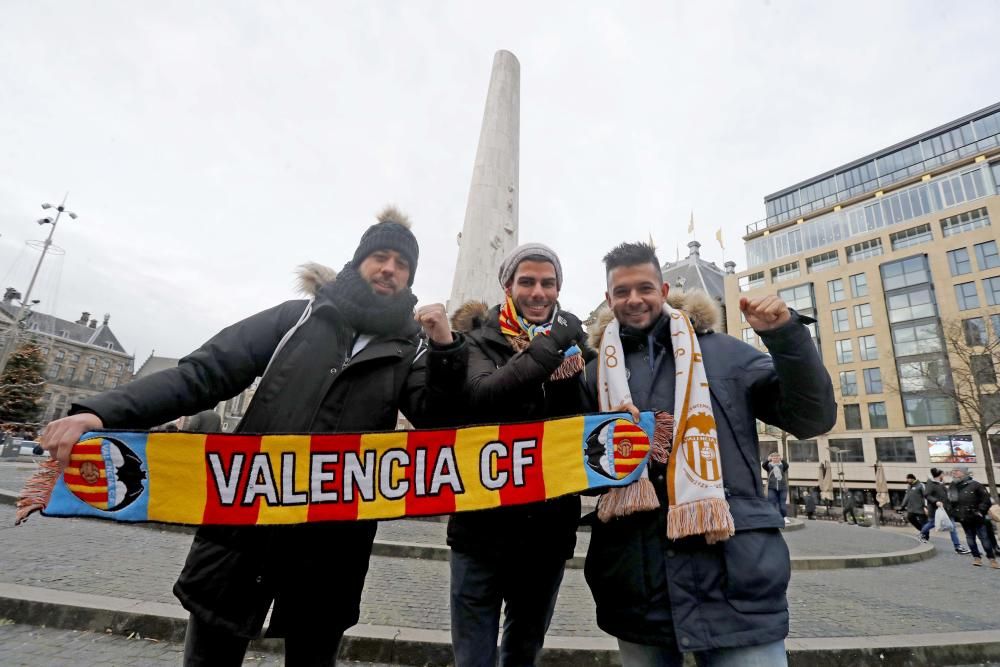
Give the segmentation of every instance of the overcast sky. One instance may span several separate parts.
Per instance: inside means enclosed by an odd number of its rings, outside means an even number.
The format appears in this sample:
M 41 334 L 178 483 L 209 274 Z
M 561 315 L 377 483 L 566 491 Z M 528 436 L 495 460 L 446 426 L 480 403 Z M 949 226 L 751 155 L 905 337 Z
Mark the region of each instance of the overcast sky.
M 181 357 L 228 323 L 294 296 L 294 269 L 307 260 L 342 267 L 379 208 L 391 201 L 410 214 L 422 250 L 414 290 L 423 303 L 448 299 L 493 54 L 510 49 L 521 62 L 520 240 L 547 242 L 560 252 L 565 272 L 562 306 L 584 315 L 604 296 L 600 257 L 618 241 L 654 238 L 663 261 L 686 255 L 688 217 L 693 209 L 703 256 L 721 265 L 724 258 L 713 234 L 723 228 L 726 258 L 746 266 L 741 237 L 747 224 L 764 217 L 764 195 L 1000 100 L 1000 2 L 633 2 L 614 7 L 587 3 L 491 2 L 61 2 L 0 0 L 0 284 L 25 290 L 37 255 L 24 242 L 43 237 L 41 201 L 57 203 L 66 191 L 78 220 L 61 220 L 55 241 L 67 254 L 46 260 L 35 294 L 42 311 L 75 320 L 81 311 L 111 314 L 112 329 L 139 365 L 151 353 Z

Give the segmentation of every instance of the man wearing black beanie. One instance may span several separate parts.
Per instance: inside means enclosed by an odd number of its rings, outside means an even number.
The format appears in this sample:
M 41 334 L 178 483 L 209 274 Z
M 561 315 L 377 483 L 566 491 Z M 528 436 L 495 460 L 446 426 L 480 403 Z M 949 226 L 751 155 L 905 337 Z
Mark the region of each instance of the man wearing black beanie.
M 84 432 L 106 428 L 142 429 L 210 408 L 246 389 L 259 376 L 260 382 L 236 433 L 327 433 L 393 430 L 400 409 L 418 426 L 435 426 L 464 382 L 467 354 L 464 338 L 452 336 L 443 305 L 433 304 L 414 311 L 416 297 L 410 292 L 420 250 L 405 215 L 388 207 L 364 234 L 352 258 L 338 274 L 317 264 L 303 265 L 299 284 L 309 299 L 287 301 L 226 328 L 172 368 L 73 404 L 70 416 L 50 423 L 41 442 L 65 467 L 71 448 Z M 344 631 L 358 621 L 361 595 L 377 525 L 373 520 L 270 526 L 200 526 L 174 592 L 189 613 L 184 665 L 241 666 L 249 640 L 259 636 L 268 609 L 274 604 L 267 636 L 284 637 L 287 665 L 333 666 Z M 427 342 L 427 354 L 418 354 L 418 335 L 422 326 Z

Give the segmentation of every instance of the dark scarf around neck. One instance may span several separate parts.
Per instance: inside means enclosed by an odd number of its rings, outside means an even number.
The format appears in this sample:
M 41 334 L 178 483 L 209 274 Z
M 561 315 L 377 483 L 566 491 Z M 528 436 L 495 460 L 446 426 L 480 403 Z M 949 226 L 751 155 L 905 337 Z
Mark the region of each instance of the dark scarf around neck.
M 408 286 L 394 295 L 382 295 L 375 293 L 371 285 L 348 263 L 337 275 L 335 280 L 323 286 L 321 290 L 346 319 L 348 324 L 357 332 L 381 336 L 405 336 L 415 332 L 413 313 L 417 299 Z

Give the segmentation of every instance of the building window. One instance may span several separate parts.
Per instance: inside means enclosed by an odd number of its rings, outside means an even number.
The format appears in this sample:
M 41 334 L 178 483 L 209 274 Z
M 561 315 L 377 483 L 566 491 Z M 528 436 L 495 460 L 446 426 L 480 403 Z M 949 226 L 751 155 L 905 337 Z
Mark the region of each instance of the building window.
M 103 370 L 107 370 L 109 369 L 111 364 L 110 360 L 106 359 L 103 359 L 101 363 L 101 369 Z
M 846 249 L 848 263 L 860 261 L 869 258 L 882 255 L 883 251 L 881 239 L 877 238 L 854 244 Z
M 748 291 L 765 286 L 765 276 L 763 271 L 760 271 L 740 277 L 739 282 L 740 291 Z
M 892 290 L 924 283 L 930 282 L 930 277 L 925 256 L 921 255 L 889 263 L 882 265 L 881 269 L 884 291 Z
M 939 391 L 948 388 L 946 369 L 941 359 L 932 359 L 928 360 L 906 361 L 898 362 L 898 371 L 901 391 L 906 392 Z
M 970 364 L 973 377 L 977 384 L 996 384 L 997 380 L 992 358 L 990 354 L 984 354 L 980 355 L 970 355 Z
M 97 361 L 96 357 L 90 357 L 87 361 L 87 367 L 92 369 L 96 367 L 96 361 Z
M 978 228 L 985 227 L 990 225 L 990 220 L 986 208 L 984 207 L 945 218 L 940 221 L 943 235 L 946 237 Z
M 836 341 L 836 355 L 838 363 L 850 363 L 854 361 L 853 355 L 852 342 L 850 339 Z
M 937 312 L 931 289 L 927 286 L 906 292 L 893 294 L 887 297 L 886 302 L 890 322 L 894 323 L 936 316 Z
M 778 297 L 785 301 L 789 308 L 793 308 L 801 313 L 809 311 L 815 307 L 811 282 L 791 288 L 782 289 L 777 292 Z
M 858 274 L 850 275 L 851 290 L 854 297 L 862 297 L 868 295 L 868 287 L 866 275 L 867 274 L 862 273 Z
M 841 450 L 839 457 L 833 456 L 834 460 L 838 459 L 844 462 L 865 462 L 862 439 L 858 438 L 844 438 L 842 439 L 828 439 L 828 447 L 835 447 Z
M 835 279 L 827 283 L 828 287 L 829 297 L 831 303 L 835 303 L 844 300 L 846 297 L 843 281 L 842 279 Z
M 915 463 L 916 459 L 914 446 L 912 437 L 882 437 L 880 438 L 875 438 L 877 460 L 883 462 L 904 462 Z
M 836 309 L 831 311 L 834 332 L 844 332 L 849 330 L 849 321 L 846 308 Z
M 953 276 L 965 275 L 972 272 L 972 268 L 969 254 L 967 248 L 963 247 L 948 251 L 947 255 L 951 274 Z
M 861 420 L 860 405 L 856 404 L 845 404 L 844 408 L 845 426 L 847 430 L 859 430 L 863 429 Z
M 55 357 L 54 357 L 56 361 L 62 361 L 65 357 L 65 350 L 61 349 L 57 349 L 55 353 Z
M 748 344 L 757 347 L 757 336 L 752 328 L 744 328 L 742 331 L 742 337 L 744 342 Z
M 987 303 L 990 305 L 1000 305 L 1000 277 L 994 277 L 983 280 Z
M 57 363 L 53 363 L 48 370 L 47 377 L 51 379 L 57 379 L 62 369 L 61 365 Z
M 863 374 L 866 392 L 868 394 L 878 394 L 883 392 L 880 367 L 863 369 Z
M 875 335 L 870 335 L 866 336 L 858 337 L 860 356 L 862 360 L 876 360 L 878 357 L 878 353 Z
M 981 346 L 986 344 L 987 335 L 985 321 L 982 317 L 978 317 L 963 320 L 962 325 L 965 341 L 967 345 L 974 346 Z
M 101 372 L 97 374 L 96 384 L 98 388 L 102 388 L 105 386 L 107 378 L 107 372 Z
M 87 368 L 84 373 L 83 382 L 87 384 L 92 384 L 94 377 L 95 373 L 93 369 Z
M 778 282 L 790 279 L 800 275 L 798 262 L 792 262 L 771 269 L 771 276 L 772 282 Z
M 864 304 L 856 305 L 854 307 L 854 316 L 856 328 L 865 328 L 873 326 L 873 319 L 871 305 L 869 302 Z
M 122 373 L 124 366 L 122 363 L 117 363 L 115 366 L 115 372 L 119 374 Z
M 74 362 L 79 362 L 82 356 L 78 353 L 73 353 L 71 356 L 71 361 Z
M 1000 434 L 995 433 L 988 435 L 988 438 L 993 460 L 995 466 L 999 460 L 1000 462 Z
M 839 266 L 839 255 L 837 251 L 831 251 L 807 258 L 806 262 L 807 266 L 807 272 L 814 273 L 826 269 Z
M 990 315 L 991 324 L 993 332 L 995 339 L 1000 340 L 1000 314 Z
M 950 398 L 922 396 L 923 397 L 904 397 L 904 411 L 907 426 L 949 425 L 958 423 L 957 415 L 954 403 Z
M 988 241 L 988 242 L 977 244 L 974 247 L 977 259 L 977 263 L 980 271 L 991 269 L 1000 266 L 1000 253 L 998 253 L 997 245 L 995 241 Z
M 918 226 L 890 234 L 891 247 L 894 251 L 928 242 L 933 240 L 930 223 L 926 223 Z
M 117 377 L 113 377 L 111 381 L 111 383 L 110 387 L 113 389 L 118 387 L 119 385 L 120 379 Z
M 896 357 L 902 357 L 941 351 L 943 347 L 937 323 L 928 323 L 917 325 L 894 327 L 892 333 Z
M 73 380 L 76 371 L 76 367 L 70 366 L 66 369 L 65 381 L 68 382 Z
M 787 442 L 789 450 L 789 462 L 819 462 L 818 445 L 817 440 L 790 440 Z
M 880 428 L 888 428 L 887 416 L 885 403 L 883 402 L 868 403 L 869 424 L 871 429 Z
M 768 460 L 770 454 L 778 452 L 778 445 L 777 441 L 763 440 L 758 442 L 759 459 L 763 462 Z
M 954 287 L 959 310 L 969 310 L 979 307 L 979 300 L 974 281 L 955 285 Z
M 858 392 L 858 389 L 855 371 L 840 371 L 840 380 L 841 396 L 856 396 Z

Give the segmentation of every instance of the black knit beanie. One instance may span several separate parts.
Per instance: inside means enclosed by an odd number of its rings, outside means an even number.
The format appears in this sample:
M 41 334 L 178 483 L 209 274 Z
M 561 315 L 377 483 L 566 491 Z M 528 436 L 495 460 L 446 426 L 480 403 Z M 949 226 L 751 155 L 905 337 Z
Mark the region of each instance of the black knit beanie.
M 416 239 L 410 229 L 409 218 L 394 207 L 389 206 L 377 216 L 378 222 L 367 229 L 362 237 L 351 262 L 352 266 L 357 269 L 368 256 L 379 250 L 394 250 L 398 252 L 406 259 L 410 266 L 410 273 L 407 286 L 412 286 L 416 272 L 419 253 L 419 247 Z

